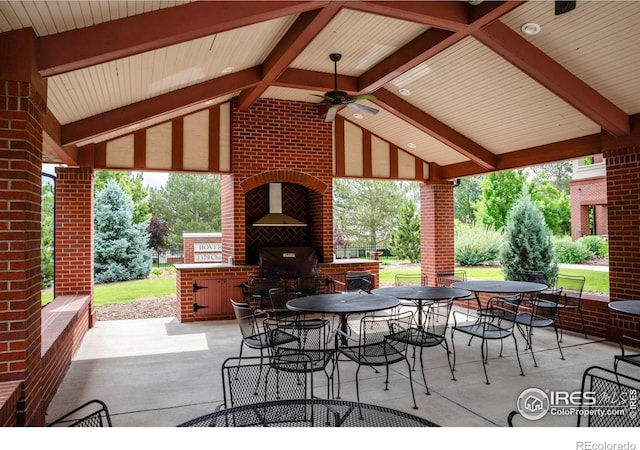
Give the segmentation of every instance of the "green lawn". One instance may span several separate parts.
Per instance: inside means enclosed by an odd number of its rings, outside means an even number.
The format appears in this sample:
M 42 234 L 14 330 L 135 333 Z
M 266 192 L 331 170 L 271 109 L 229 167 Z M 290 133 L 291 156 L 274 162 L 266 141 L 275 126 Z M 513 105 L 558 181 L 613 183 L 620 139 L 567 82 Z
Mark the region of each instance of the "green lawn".
M 584 292 L 591 292 L 609 294 L 609 281 L 608 272 L 592 270 L 574 269 L 565 269 L 563 268 L 558 271 L 563 274 L 572 275 L 581 275 L 586 277 Z M 500 268 L 492 267 L 464 267 L 468 279 L 504 280 L 504 277 Z M 383 266 L 380 271 L 380 283 L 384 284 L 393 283 L 395 274 L 399 273 L 414 274 L 420 273 L 420 268 L 410 269 L 388 269 Z
M 97 307 L 112 304 L 116 304 L 127 303 L 132 301 L 165 297 L 175 295 L 176 291 L 176 280 L 174 275 L 169 277 L 156 278 L 116 283 L 100 284 L 96 284 L 94 288 L 94 302 Z M 52 292 L 43 292 L 42 299 L 43 306 L 54 298 Z
M 175 295 L 176 291 L 176 285 L 175 276 L 140 280 L 118 283 L 101 284 L 95 285 L 94 292 L 95 305 L 99 307 L 111 304 L 120 304 L 140 300 L 165 297 Z M 592 292 L 608 294 L 609 290 L 609 280 L 607 272 L 577 269 L 560 269 L 560 273 L 572 275 L 582 275 L 586 277 L 585 292 Z M 487 268 L 481 267 L 465 267 L 468 279 L 483 279 L 500 280 L 504 279 L 501 269 L 492 267 Z M 400 269 L 381 266 L 380 273 L 380 284 L 393 284 L 396 273 L 411 274 L 420 274 L 420 268 Z M 45 291 L 42 295 L 42 305 L 48 304 L 53 298 L 52 291 Z

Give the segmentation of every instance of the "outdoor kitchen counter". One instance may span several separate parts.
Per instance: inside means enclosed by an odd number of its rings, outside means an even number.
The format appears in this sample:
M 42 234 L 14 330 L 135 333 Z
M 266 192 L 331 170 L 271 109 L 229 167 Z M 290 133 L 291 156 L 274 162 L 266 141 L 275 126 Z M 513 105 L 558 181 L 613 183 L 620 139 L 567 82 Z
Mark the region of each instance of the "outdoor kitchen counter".
M 235 265 L 221 262 L 217 263 L 191 263 L 173 264 L 176 269 L 177 317 L 182 322 L 187 322 L 209 320 L 226 320 L 235 318 L 229 299 L 243 300 L 243 294 L 241 285 L 260 272 L 259 265 Z M 321 275 L 326 276 L 342 281 L 348 271 L 370 271 L 374 276 L 374 287 L 378 287 L 379 261 L 364 259 L 342 259 L 327 263 L 318 263 L 317 270 Z

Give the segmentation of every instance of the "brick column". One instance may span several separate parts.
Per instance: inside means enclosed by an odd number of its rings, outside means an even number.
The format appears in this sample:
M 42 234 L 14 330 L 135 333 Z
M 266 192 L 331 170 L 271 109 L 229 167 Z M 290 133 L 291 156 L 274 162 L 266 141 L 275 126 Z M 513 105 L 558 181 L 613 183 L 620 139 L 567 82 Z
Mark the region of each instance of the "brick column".
M 0 34 L 0 124 L 0 369 L 0 382 L 11 381 L 22 381 L 22 387 L 17 404 L 17 425 L 42 425 L 44 417 L 41 404 L 41 223 L 42 120 L 46 109 L 46 84 L 38 75 L 35 68 L 37 46 L 36 38 L 31 29 L 25 29 Z
M 640 145 L 636 144 L 622 148 L 605 152 L 607 177 L 608 215 L 610 300 L 640 299 L 640 249 Z
M 93 235 L 93 195 L 94 169 L 56 167 L 56 187 L 55 191 L 56 199 L 55 224 L 56 253 L 55 260 L 55 296 L 72 295 L 89 295 L 91 299 L 89 311 L 90 317 L 89 323 L 91 327 L 95 322 L 95 309 L 93 305 L 93 294 L 94 290 L 93 277 L 94 268 Z
M 421 205 L 420 209 L 421 221 L 421 272 L 428 276 L 429 285 L 436 285 L 436 270 L 451 270 L 454 266 L 454 220 L 453 187 L 452 182 L 442 182 L 438 183 L 420 183 L 420 195 Z

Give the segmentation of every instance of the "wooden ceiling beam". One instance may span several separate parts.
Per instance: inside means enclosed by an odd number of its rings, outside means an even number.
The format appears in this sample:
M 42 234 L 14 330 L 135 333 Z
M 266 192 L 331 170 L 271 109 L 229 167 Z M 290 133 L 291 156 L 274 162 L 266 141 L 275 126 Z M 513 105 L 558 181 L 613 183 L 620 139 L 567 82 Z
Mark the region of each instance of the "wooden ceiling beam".
M 130 125 L 200 103 L 212 99 L 237 92 L 260 83 L 260 67 L 255 67 L 201 83 L 119 108 L 61 126 L 61 145 L 75 144 L 99 135 L 126 127 Z
M 321 8 L 330 1 L 276 1 L 252 2 L 249 6 L 246 2 L 203 1 L 162 9 L 46 36 L 39 38 L 38 70 L 42 76 L 53 76 L 172 45 L 277 18 Z
M 422 131 L 426 133 L 460 153 L 481 167 L 490 170 L 495 169 L 497 165 L 497 157 L 491 152 L 445 124 L 416 107 L 396 96 L 387 90 L 381 89 L 376 91 L 375 98 L 370 101 L 391 112 L 398 117 Z
M 498 155 L 498 162 L 494 171 L 507 170 L 574 159 L 601 153 L 602 149 L 601 140 L 601 134 L 595 134 L 567 140 L 510 152 Z M 440 173 L 443 180 L 483 174 L 490 172 L 471 161 L 442 166 Z
M 360 2 L 349 2 L 347 8 L 359 11 L 427 25 L 451 31 L 458 31 L 464 29 L 468 23 L 468 12 L 467 5 L 463 2 L 455 1 L 362 1 Z
M 239 109 L 245 111 L 265 92 L 274 80 L 278 78 L 317 35 L 339 12 L 344 2 L 334 2 L 325 7 L 317 10 L 302 13 L 262 64 L 262 81 L 257 85 L 242 92 L 239 96 Z
M 627 114 L 610 101 L 517 33 L 502 22 L 496 21 L 473 33 L 474 37 L 536 81 L 541 84 L 611 134 L 615 136 L 622 136 L 630 134 L 630 120 Z
M 328 73 L 297 69 L 293 69 L 289 68 L 276 80 L 271 84 L 275 86 L 309 90 L 325 92 L 334 89 L 334 77 L 333 73 Z M 351 76 L 338 74 L 338 85 L 341 90 L 351 94 L 358 92 L 358 78 Z

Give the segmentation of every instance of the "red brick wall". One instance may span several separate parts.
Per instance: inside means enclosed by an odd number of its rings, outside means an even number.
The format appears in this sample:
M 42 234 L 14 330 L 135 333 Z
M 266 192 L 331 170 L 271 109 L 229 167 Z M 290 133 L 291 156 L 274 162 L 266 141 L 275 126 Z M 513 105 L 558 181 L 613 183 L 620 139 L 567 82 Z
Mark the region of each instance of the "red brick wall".
M 0 383 L 0 427 L 11 427 L 17 425 L 17 415 L 18 401 L 20 397 L 21 389 L 21 382 L 17 381 L 9 382 Z
M 0 272 L 2 276 L 0 283 L 0 382 L 11 381 L 23 381 L 23 389 L 17 403 L 17 424 L 40 424 L 43 418 L 40 401 L 41 356 L 40 352 L 41 264 L 41 215 L 42 119 L 46 110 L 46 84 L 35 71 L 36 38 L 31 29 L 0 34 L 0 47 L 5 54 L 21 55 L 15 64 L 0 64 Z
M 607 185 L 605 177 L 574 180 L 570 182 L 572 239 L 575 240 L 583 236 L 591 234 L 589 227 L 589 205 L 599 205 L 596 209 L 596 234 L 608 234 L 607 209 L 601 206 L 607 204 Z
M 609 258 L 610 280 L 610 300 L 640 299 L 640 231 L 640 145 L 615 150 L 607 151 L 604 155 L 606 159 L 608 201 L 609 219 Z
M 89 328 L 89 311 L 91 299 L 88 295 L 82 296 L 63 296 L 57 297 L 42 310 L 42 409 L 46 411 L 70 365 L 75 352 Z
M 93 299 L 93 281 L 94 265 L 93 242 L 93 209 L 94 204 L 93 193 L 94 171 L 90 169 L 67 168 L 57 167 L 56 172 L 56 250 L 55 268 L 56 272 L 55 289 L 55 296 L 70 295 L 88 295 Z M 91 325 L 95 322 L 95 312 L 91 301 L 90 311 Z
M 302 185 L 322 195 L 323 217 L 311 217 L 314 226 L 308 231 L 315 241 L 312 245 L 317 248 L 320 261 L 332 261 L 332 159 L 332 124 L 326 122 L 319 116 L 316 105 L 273 99 L 260 99 L 247 111 L 239 111 L 236 102 L 231 104 L 231 126 L 234 219 L 223 221 L 223 235 L 232 227 L 234 239 L 233 255 L 237 264 L 246 263 L 245 234 L 245 193 L 267 182 L 288 182 Z M 231 203 L 225 190 L 229 189 L 223 182 L 223 206 Z M 320 201 L 315 201 L 315 210 L 319 210 Z
M 429 284 L 435 285 L 436 276 L 435 272 L 439 270 L 452 270 L 454 265 L 454 233 L 453 190 L 453 184 L 448 182 L 440 183 L 420 183 L 421 207 L 420 211 L 421 219 L 421 273 L 427 275 Z

